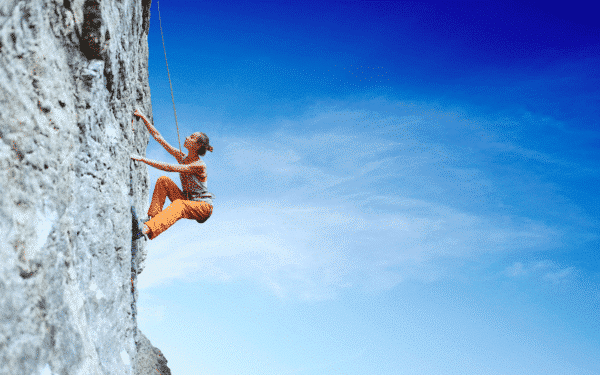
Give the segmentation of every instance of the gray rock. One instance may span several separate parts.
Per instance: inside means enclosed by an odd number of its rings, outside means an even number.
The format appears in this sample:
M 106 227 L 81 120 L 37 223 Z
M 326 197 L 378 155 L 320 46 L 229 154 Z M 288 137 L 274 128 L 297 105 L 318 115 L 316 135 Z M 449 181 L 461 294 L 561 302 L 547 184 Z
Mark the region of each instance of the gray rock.
M 131 121 L 136 107 L 148 115 L 152 113 L 148 80 L 148 43 L 150 0 L 49 0 L 29 1 L 1 0 L 0 9 L 0 375 L 19 375 L 150 374 L 143 370 L 162 363 L 167 374 L 166 361 L 138 331 L 136 322 L 137 276 L 142 271 L 146 252 L 144 240 L 131 242 L 131 205 L 145 215 L 149 190 L 147 168 L 132 161 L 129 154 L 144 154 L 149 137 L 140 120 Z
M 138 334 L 138 345 L 137 368 L 138 374 L 151 375 L 171 375 L 170 369 L 167 366 L 167 361 L 160 350 L 152 345 L 148 339 L 140 331 Z

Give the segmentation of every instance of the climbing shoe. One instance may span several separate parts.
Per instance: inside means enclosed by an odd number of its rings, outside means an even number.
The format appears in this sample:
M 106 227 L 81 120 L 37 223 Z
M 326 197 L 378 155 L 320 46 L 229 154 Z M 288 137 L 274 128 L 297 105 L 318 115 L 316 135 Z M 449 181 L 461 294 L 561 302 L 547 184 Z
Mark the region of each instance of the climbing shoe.
M 139 239 L 143 237 L 147 240 L 149 239 L 147 235 L 143 233 L 144 222 L 138 219 L 137 215 L 136 214 L 135 209 L 132 205 L 131 207 L 132 219 L 132 239 L 135 240 Z

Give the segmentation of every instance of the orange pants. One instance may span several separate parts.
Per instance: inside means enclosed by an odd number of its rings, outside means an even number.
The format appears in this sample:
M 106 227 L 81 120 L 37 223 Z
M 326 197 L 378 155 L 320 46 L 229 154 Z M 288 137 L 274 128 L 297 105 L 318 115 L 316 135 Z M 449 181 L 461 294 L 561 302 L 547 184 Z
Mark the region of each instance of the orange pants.
M 213 208 L 211 204 L 203 201 L 198 202 L 196 201 L 187 200 L 184 194 L 172 180 L 165 176 L 161 176 L 156 183 L 148 213 L 152 219 L 145 223 L 150 228 L 149 238 L 153 239 L 173 225 L 177 221 L 182 218 L 198 220 L 204 222 L 211 216 Z M 162 210 L 167 196 L 172 203 L 164 210 Z

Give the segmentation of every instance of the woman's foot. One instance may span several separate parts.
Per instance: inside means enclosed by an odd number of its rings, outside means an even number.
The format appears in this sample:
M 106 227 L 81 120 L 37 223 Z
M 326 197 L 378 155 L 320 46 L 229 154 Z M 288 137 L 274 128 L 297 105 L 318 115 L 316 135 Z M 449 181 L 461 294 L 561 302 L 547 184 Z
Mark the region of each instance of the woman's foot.
M 148 235 L 149 231 L 149 229 L 146 224 L 139 223 L 141 227 L 143 224 L 143 229 L 141 230 L 137 229 L 137 231 L 134 227 L 134 231 L 133 238 L 135 240 L 139 239 L 143 237 L 147 240 L 149 239 Z
M 144 223 L 148 221 L 146 220 L 139 220 L 136 214 L 133 205 L 131 208 L 132 216 L 132 220 L 133 228 L 132 226 L 133 236 L 134 241 L 143 237 L 147 240 L 149 239 L 148 234 L 150 231 L 149 227 Z

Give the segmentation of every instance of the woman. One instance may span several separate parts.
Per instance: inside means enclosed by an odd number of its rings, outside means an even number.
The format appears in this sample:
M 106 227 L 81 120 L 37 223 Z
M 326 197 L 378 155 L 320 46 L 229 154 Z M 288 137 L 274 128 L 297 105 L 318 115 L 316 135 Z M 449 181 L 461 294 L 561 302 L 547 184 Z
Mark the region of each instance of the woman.
M 211 216 L 213 208 L 212 201 L 213 195 L 207 191 L 207 184 L 206 165 L 198 156 L 204 156 L 207 150 L 212 153 L 213 149 L 209 144 L 209 139 L 204 133 L 198 132 L 192 134 L 185 139 L 184 146 L 188 151 L 187 157 L 180 151 L 169 145 L 143 114 L 136 110 L 134 114 L 143 120 L 148 130 L 156 140 L 172 155 L 178 160 L 179 166 L 150 160 L 133 154 L 131 158 L 168 172 L 179 172 L 183 191 L 183 193 L 172 180 L 165 176 L 160 177 L 156 183 L 148 213 L 149 218 L 144 224 L 142 233 L 152 240 L 182 218 L 194 219 L 202 224 Z M 172 203 L 164 210 L 162 210 L 167 196 Z

